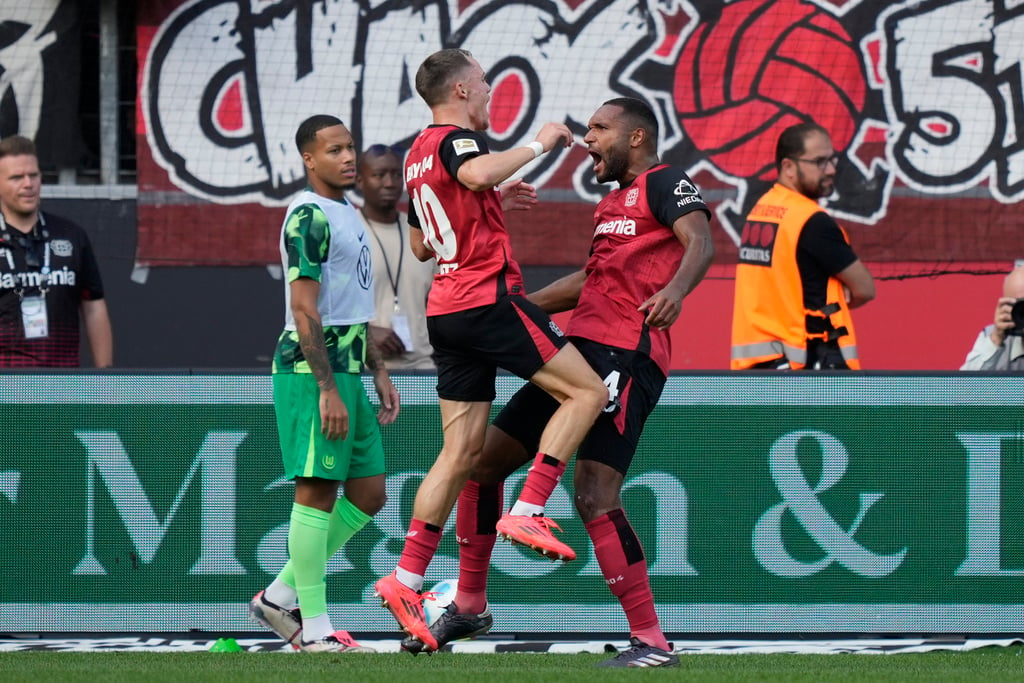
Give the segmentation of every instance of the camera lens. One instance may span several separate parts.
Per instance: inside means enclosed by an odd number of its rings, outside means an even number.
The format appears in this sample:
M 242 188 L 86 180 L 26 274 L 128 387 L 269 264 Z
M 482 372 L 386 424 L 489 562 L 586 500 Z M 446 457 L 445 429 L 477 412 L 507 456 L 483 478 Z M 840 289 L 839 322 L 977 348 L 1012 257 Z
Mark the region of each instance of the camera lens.
M 1011 309 L 1011 317 L 1014 327 L 1006 333 L 1015 336 L 1024 336 L 1024 297 L 1016 300 Z
M 1024 299 L 1017 299 L 1011 310 L 1011 318 L 1015 325 L 1015 327 L 1020 327 L 1024 326 Z

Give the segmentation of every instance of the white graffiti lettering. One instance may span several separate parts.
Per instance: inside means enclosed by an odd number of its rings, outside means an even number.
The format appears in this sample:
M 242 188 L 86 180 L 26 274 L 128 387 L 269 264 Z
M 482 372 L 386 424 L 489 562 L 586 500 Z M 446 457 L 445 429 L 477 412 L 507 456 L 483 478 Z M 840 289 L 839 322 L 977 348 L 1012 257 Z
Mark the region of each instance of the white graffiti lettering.
M 57 42 L 57 34 L 52 31 L 54 16 L 61 5 L 58 0 L 39 0 L 31 3 L 7 3 L 4 7 L 4 20 L 9 34 L 0 48 L 0 97 L 11 100 L 17 107 L 11 107 L 10 113 L 17 116 L 16 122 L 4 121 L 8 128 L 31 139 L 35 139 L 42 123 L 43 112 L 44 82 L 44 52 Z
M 1024 16 L 1015 7 L 989 0 L 908 0 L 874 10 L 866 0 L 791 2 L 799 17 L 780 12 L 757 29 L 781 37 L 772 49 L 735 62 L 723 46 L 749 43 L 731 32 L 750 29 L 722 19 L 723 12 L 754 10 L 754 0 L 736 0 L 711 9 L 686 0 L 655 4 L 642 0 L 597 0 L 576 8 L 567 3 L 483 0 L 473 2 L 373 3 L 372 12 L 359 3 L 324 0 L 262 2 L 186 0 L 159 25 L 145 59 L 139 103 L 152 156 L 182 191 L 220 203 L 256 202 L 280 207 L 304 183 L 304 169 L 291 141 L 297 121 L 296 103 L 321 102 L 346 122 L 359 143 L 408 143 L 423 126 L 426 110 L 412 86 L 422 57 L 442 47 L 466 47 L 480 61 L 493 88 L 488 142 L 496 152 L 529 142 L 540 121 L 563 121 L 583 129 L 597 102 L 626 94 L 644 98 L 656 113 L 662 159 L 693 174 L 706 169 L 737 190 L 715 208 L 723 227 L 738 245 L 742 218 L 750 207 L 749 188 L 772 174 L 770 158 L 751 159 L 752 146 L 731 142 L 775 135 L 764 123 L 819 113 L 830 126 L 841 160 L 828 210 L 838 217 L 871 224 L 885 218 L 897 180 L 920 193 L 941 196 L 974 188 L 1006 204 L 1024 199 Z M 818 66 L 815 54 L 806 55 L 805 88 L 830 90 L 808 104 L 806 94 L 791 102 L 761 95 L 753 84 L 777 60 L 800 60 L 800 50 L 826 49 L 838 62 Z M 592 163 L 584 159 L 566 174 L 567 152 L 556 152 L 532 162 L 523 173 L 536 187 L 569 182 L 576 199 L 594 202 L 606 192 L 593 178 Z M 756 99 L 769 119 L 740 118 L 735 108 Z M 684 74 L 726 69 L 691 84 Z M 719 102 L 719 88 L 737 100 Z M 677 16 L 671 27 L 657 16 Z M 566 69 L 565 64 L 586 64 L 586 69 Z M 425 169 L 409 169 L 413 178 Z
M 885 67 L 889 86 L 884 89 L 888 119 L 893 131 L 890 154 L 909 184 L 924 191 L 960 190 L 990 181 L 992 194 L 1002 201 L 1018 201 L 1024 194 L 1024 129 L 1018 128 L 1024 120 L 1024 103 L 1020 98 L 1024 57 L 1024 14 L 996 11 L 991 0 L 962 0 L 948 3 L 906 3 L 880 16 L 887 46 Z M 959 28 L 954 35 L 943 29 L 954 21 Z

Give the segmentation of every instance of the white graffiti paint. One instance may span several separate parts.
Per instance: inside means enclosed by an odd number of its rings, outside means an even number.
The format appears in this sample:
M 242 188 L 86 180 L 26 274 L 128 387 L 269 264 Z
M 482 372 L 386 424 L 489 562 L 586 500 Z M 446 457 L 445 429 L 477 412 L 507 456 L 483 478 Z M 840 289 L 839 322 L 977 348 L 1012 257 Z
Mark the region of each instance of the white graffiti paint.
M 55 43 L 58 37 L 48 28 L 60 4 L 60 0 L 36 0 L 31 3 L 7 2 L 3 4 L 2 13 L 7 35 L 19 32 L 13 41 L 0 47 L 0 98 L 9 97 L 17 104 L 18 121 L 13 129 L 34 140 L 41 124 L 44 89 L 44 77 L 43 51 Z M 11 122 L 4 121 L 9 127 Z

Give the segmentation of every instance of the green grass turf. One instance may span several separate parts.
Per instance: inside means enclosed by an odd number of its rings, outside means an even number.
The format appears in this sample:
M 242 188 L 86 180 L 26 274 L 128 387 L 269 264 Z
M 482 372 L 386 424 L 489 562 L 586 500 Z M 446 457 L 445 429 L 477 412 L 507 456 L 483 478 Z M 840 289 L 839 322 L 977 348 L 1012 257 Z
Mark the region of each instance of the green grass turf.
M 442 654 L 414 657 L 402 653 L 380 654 L 188 653 L 112 652 L 102 653 L 0 652 L 0 682 L 13 683 L 24 681 L 52 681 L 56 683 L 87 681 L 173 681 L 177 683 L 236 681 L 278 683 L 297 681 L 332 681 L 442 683 L 477 681 L 484 683 L 528 683 L 532 682 L 597 683 L 638 679 L 665 681 L 699 681 L 703 683 L 751 681 L 809 682 L 832 681 L 869 682 L 938 681 L 1024 681 L 1024 648 L 1016 646 L 959 652 L 948 651 L 917 654 L 872 655 L 860 654 L 813 655 L 780 654 L 684 655 L 679 668 L 657 670 L 609 670 L 594 667 L 608 655 L 586 654 Z

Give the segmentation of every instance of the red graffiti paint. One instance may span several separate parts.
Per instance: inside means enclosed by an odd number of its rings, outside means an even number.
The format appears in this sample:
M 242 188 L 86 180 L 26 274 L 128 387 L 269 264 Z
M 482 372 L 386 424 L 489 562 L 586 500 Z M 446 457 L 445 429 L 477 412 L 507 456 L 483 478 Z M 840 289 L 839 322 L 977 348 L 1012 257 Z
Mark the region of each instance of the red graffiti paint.
M 779 132 L 789 125 L 808 120 L 816 121 L 830 130 L 836 150 L 844 151 L 852 139 L 865 102 L 867 88 L 857 48 L 840 23 L 815 5 L 797 0 L 741 0 L 727 6 L 715 23 L 705 24 L 689 36 L 677 64 L 673 95 L 681 124 L 687 136 L 720 170 L 737 177 L 774 177 L 773 153 Z
M 226 132 L 237 132 L 242 130 L 245 125 L 244 105 L 242 95 L 241 81 L 237 78 L 229 83 L 220 96 L 215 109 L 216 122 L 221 129 Z
M 499 78 L 492 86 L 490 110 L 490 127 L 495 134 L 500 135 L 508 131 L 518 118 L 524 105 L 525 89 L 520 77 L 517 73 L 511 72 Z

